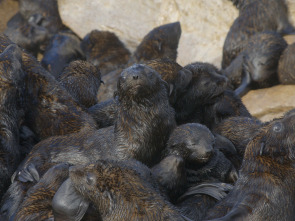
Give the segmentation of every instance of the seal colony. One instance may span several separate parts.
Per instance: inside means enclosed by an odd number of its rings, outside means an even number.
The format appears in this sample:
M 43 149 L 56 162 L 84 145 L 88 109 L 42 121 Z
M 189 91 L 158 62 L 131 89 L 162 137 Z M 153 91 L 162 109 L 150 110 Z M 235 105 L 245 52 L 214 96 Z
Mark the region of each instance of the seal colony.
M 293 220 L 295 213 L 295 154 L 294 149 L 295 109 L 287 113 L 281 118 L 263 123 L 251 115 L 240 98 L 249 89 L 265 87 L 281 83 L 292 83 L 292 73 L 288 71 L 292 66 L 292 48 L 282 39 L 282 35 L 294 31 L 287 18 L 287 6 L 284 1 L 232 0 L 241 13 L 230 29 L 224 44 L 223 71 L 211 64 L 198 61 L 182 66 L 176 62 L 178 45 L 181 34 L 180 22 L 169 23 L 156 27 L 146 34 L 133 53 L 128 50 L 115 33 L 93 30 L 82 39 L 60 23 L 56 0 L 36 1 L 19 0 L 20 10 L 8 23 L 6 33 L 0 35 L 0 200 L 0 220 L 58 220 L 108 220 L 197 220 Z M 36 57 L 38 53 L 44 55 L 40 63 Z M 233 36 L 245 36 L 241 42 Z M 270 18 L 267 10 L 277 13 Z M 255 28 L 248 27 L 252 21 Z

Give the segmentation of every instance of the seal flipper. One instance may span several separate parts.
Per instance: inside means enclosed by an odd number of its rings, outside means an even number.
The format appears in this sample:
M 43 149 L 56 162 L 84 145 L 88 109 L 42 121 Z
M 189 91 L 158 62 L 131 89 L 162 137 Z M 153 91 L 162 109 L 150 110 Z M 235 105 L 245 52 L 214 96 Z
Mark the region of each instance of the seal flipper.
M 240 86 L 235 90 L 235 95 L 242 97 L 244 95 L 250 90 L 251 78 L 250 74 L 248 70 L 247 71 L 244 65 L 242 72 L 242 78 Z
M 87 210 L 89 206 L 89 202 L 82 196 L 76 191 L 72 184 L 70 179 L 68 178 L 60 187 L 54 196 L 52 201 L 52 205 L 54 217 L 54 220 L 59 221 L 80 221 L 83 217 Z
M 40 177 L 38 172 L 34 164 L 30 163 L 27 167 L 18 172 L 17 176 L 19 181 L 24 182 L 28 182 L 28 181 L 32 182 L 37 181 L 35 182 L 39 181 Z M 15 175 L 12 176 L 15 177 Z
M 185 193 L 177 200 L 182 200 L 186 197 L 191 195 L 202 194 L 208 195 L 218 200 L 220 200 L 226 196 L 228 191 L 230 191 L 233 187 L 232 185 L 224 183 L 205 183 L 189 188 L 186 193 Z

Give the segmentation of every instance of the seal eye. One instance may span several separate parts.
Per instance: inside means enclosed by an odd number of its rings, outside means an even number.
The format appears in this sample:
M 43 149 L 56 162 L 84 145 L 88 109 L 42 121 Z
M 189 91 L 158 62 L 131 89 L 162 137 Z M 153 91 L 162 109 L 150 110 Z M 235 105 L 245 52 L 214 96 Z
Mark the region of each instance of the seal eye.
M 95 178 L 94 174 L 88 173 L 86 179 L 87 184 L 89 185 L 93 185 L 95 182 Z
M 283 128 L 283 127 L 282 123 L 278 122 L 274 124 L 273 127 L 273 131 L 276 132 L 281 132 Z

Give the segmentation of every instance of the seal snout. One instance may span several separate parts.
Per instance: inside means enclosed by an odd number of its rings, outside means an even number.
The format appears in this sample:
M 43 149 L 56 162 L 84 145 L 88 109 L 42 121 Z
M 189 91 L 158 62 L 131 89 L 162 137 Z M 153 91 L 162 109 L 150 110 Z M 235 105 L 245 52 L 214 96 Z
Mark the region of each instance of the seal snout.
M 132 73 L 132 76 L 133 80 L 137 80 L 139 77 L 138 73 Z

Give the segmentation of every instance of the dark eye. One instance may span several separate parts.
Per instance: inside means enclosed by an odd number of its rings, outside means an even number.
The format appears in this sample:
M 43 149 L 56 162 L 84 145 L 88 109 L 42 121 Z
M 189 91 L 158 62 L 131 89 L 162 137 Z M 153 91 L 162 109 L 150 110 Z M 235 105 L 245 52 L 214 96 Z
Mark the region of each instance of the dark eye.
M 148 72 L 147 76 L 149 77 L 147 78 L 153 78 L 153 72 Z
M 91 173 L 88 173 L 86 179 L 87 184 L 89 185 L 93 185 L 95 182 L 95 175 Z
M 276 132 L 281 132 L 283 128 L 283 126 L 281 122 L 278 122 L 274 124 L 273 127 L 273 131 Z

